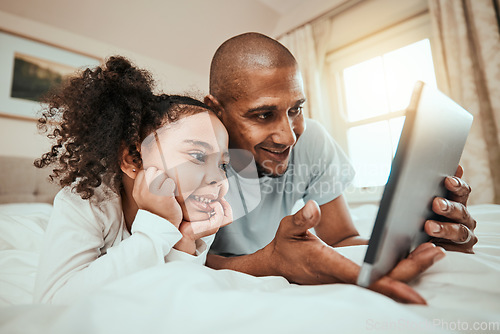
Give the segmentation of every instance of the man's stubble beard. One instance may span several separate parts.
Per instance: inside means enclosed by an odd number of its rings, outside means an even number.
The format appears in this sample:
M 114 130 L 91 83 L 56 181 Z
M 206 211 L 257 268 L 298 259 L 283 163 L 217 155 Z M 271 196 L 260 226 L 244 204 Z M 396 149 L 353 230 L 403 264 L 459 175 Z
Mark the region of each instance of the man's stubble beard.
M 287 171 L 289 167 L 290 162 L 288 160 L 285 170 L 280 174 L 276 174 L 267 172 L 265 167 L 261 164 L 256 162 L 256 166 L 259 179 L 260 178 L 265 176 L 267 177 L 274 178 L 278 178 L 284 175 Z

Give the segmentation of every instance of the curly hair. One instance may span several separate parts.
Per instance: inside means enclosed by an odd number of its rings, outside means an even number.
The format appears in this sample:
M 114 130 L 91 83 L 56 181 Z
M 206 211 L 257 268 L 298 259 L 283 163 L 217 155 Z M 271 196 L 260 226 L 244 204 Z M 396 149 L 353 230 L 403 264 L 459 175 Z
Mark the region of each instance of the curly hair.
M 42 168 L 50 165 L 54 167 L 50 176 L 51 181 L 58 179 L 61 187 L 70 186 L 84 199 L 90 199 L 94 194 L 94 189 L 105 183 L 117 194 L 122 188 L 121 153 L 126 148 L 138 167 L 142 167 L 142 160 L 138 148 L 141 142 L 146 136 L 166 123 L 173 123 L 182 117 L 212 109 L 203 103 L 190 97 L 175 95 L 157 95 L 153 94 L 154 82 L 150 73 L 133 65 L 125 57 L 113 56 L 108 59 L 105 64 L 92 69 L 88 68 L 74 76 L 51 92 L 43 100 L 45 105 L 38 123 L 38 129 L 54 142 L 50 150 L 34 161 L 35 167 Z

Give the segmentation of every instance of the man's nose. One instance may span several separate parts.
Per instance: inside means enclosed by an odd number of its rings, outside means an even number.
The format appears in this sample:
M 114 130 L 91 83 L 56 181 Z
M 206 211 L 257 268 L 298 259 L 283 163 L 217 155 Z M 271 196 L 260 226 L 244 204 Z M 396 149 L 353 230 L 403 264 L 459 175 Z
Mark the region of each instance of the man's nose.
M 286 146 L 291 146 L 295 144 L 297 138 L 294 131 L 293 121 L 288 117 L 282 117 L 280 120 L 275 132 L 273 139 L 274 143 L 279 144 Z

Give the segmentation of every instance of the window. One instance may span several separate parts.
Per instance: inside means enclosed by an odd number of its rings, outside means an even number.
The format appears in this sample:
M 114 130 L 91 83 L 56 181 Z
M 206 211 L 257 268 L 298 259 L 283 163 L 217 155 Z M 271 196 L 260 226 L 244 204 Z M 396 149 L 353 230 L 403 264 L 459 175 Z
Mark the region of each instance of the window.
M 356 171 L 353 187 L 346 195 L 349 201 L 369 201 L 378 200 L 389 175 L 391 165 L 399 140 L 405 117 L 405 109 L 408 105 L 415 81 L 420 80 L 436 88 L 436 81 L 429 38 L 430 34 L 427 14 L 407 22 L 329 54 L 328 61 L 333 80 L 333 97 L 332 102 L 334 107 L 334 136 L 349 156 Z

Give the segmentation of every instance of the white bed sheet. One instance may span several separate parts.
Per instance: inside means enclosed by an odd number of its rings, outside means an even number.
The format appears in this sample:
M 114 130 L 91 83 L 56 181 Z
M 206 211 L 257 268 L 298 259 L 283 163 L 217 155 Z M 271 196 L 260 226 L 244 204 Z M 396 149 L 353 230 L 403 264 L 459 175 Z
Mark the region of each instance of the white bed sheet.
M 478 222 L 476 233 L 480 241 L 476 246 L 474 255 L 451 252 L 412 284 L 428 301 L 428 306 L 403 305 L 365 289 L 350 285 L 296 286 L 279 277 L 257 278 L 230 270 L 215 271 L 208 268 L 184 263 L 171 263 L 148 269 L 107 285 L 69 306 L 40 305 L 30 304 L 40 244 L 51 208 L 23 204 L 16 207 L 0 205 L 0 333 L 127 333 L 131 332 L 232 333 L 290 333 L 323 332 L 358 333 L 367 332 L 394 333 L 406 332 L 425 333 L 455 331 L 467 333 L 478 332 L 500 332 L 500 205 L 473 206 L 469 209 Z M 352 215 L 361 234 L 368 236 L 377 210 L 376 206 L 365 206 L 353 210 Z M 366 245 L 338 249 L 345 255 L 359 263 L 363 258 Z

